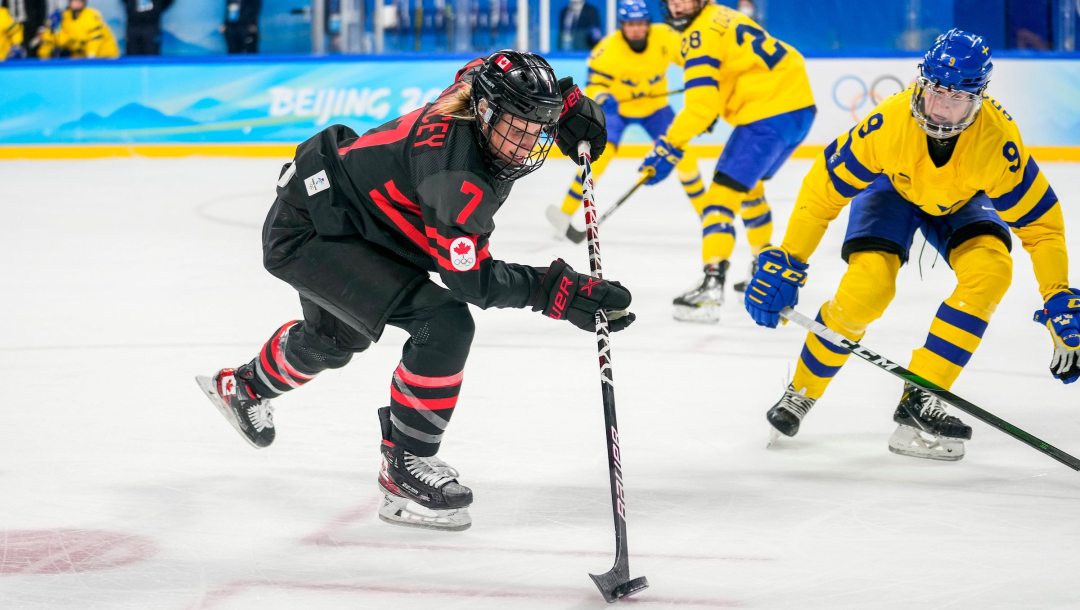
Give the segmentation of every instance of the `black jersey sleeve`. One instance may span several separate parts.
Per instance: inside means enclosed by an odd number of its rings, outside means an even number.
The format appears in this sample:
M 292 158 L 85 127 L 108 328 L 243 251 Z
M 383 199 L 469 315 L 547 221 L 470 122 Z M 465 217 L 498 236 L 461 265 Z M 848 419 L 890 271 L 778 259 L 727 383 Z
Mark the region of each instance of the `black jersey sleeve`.
M 444 284 L 459 298 L 478 307 L 523 308 L 530 306 L 540 287 L 545 269 L 495 260 L 490 254 L 488 240 L 494 225 L 492 217 L 499 206 L 498 199 L 486 182 L 470 172 L 460 170 L 440 172 L 425 179 L 417 190 L 430 250 Z

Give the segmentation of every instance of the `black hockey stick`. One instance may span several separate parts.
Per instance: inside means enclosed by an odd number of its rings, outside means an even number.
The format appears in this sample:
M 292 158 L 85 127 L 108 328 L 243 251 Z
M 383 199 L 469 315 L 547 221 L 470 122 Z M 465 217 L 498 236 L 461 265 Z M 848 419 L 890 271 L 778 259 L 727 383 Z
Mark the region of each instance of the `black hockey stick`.
M 616 416 L 611 363 L 608 318 L 605 310 L 599 309 L 595 315 L 595 321 L 601 378 L 602 397 L 605 422 L 610 484 L 616 544 L 616 558 L 612 569 L 601 575 L 589 574 L 607 602 L 611 603 L 634 594 L 648 587 L 648 582 L 645 576 L 630 580 L 629 575 L 627 540 L 625 516 L 625 496 L 618 431 Z M 591 275 L 597 279 L 602 279 L 595 201 L 593 197 L 593 184 L 589 142 L 583 142 L 578 146 L 581 159 L 581 179 L 588 237 L 588 245 Z
M 1072 469 L 1080 471 L 1080 460 L 963 399 L 874 352 L 853 341 L 847 339 L 838 333 L 790 308 L 784 308 L 779 314 L 782 319 L 793 322 L 829 342 L 845 349 L 866 361 L 938 397 L 943 401 L 1043 453 Z
M 649 168 L 650 171 L 646 172 L 631 189 L 612 206 L 603 213 L 598 219 L 597 224 L 601 224 L 609 217 L 625 202 L 653 175 L 652 168 Z M 582 243 L 586 239 L 587 232 L 578 230 L 571 224 L 567 226 L 566 237 L 576 244 Z

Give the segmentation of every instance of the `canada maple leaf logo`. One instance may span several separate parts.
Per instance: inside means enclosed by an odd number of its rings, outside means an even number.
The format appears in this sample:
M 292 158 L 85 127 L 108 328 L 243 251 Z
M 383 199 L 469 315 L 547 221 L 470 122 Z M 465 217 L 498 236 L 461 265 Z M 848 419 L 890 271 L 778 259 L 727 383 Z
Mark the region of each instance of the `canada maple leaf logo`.
M 453 248 L 454 252 L 459 255 L 466 255 L 471 251 L 472 247 L 466 242 L 463 241 Z

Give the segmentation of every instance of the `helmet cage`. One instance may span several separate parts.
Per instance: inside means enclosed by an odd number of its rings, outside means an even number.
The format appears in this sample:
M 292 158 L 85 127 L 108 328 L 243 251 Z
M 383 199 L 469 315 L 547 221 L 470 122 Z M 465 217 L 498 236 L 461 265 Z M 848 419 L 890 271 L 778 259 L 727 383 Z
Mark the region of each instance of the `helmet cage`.
M 943 86 L 939 80 L 932 81 L 924 76 L 919 76 L 916 80 L 910 103 L 911 112 L 917 123 L 930 137 L 941 140 L 946 140 L 959 134 L 973 123 L 981 107 L 982 99 L 982 88 L 975 92 L 958 89 L 955 85 Z

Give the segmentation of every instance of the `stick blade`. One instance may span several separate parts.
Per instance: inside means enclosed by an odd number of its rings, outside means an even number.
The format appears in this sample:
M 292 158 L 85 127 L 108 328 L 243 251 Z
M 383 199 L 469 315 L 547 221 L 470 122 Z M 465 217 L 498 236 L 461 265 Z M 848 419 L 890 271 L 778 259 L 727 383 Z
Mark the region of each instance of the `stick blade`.
M 575 244 L 579 244 L 585 241 L 587 235 L 586 231 L 581 231 L 577 229 L 572 224 L 567 227 L 566 233 L 566 237 Z
M 613 603 L 624 597 L 628 597 L 646 589 L 649 585 L 646 577 L 640 577 L 630 580 L 626 580 L 628 575 L 623 572 L 614 569 L 602 575 L 589 574 L 607 602 Z

